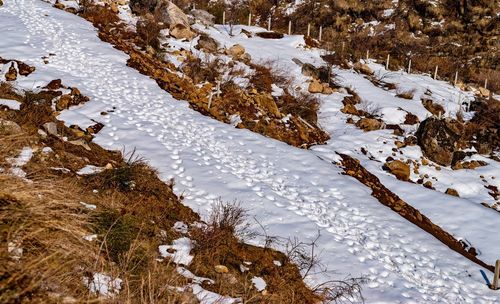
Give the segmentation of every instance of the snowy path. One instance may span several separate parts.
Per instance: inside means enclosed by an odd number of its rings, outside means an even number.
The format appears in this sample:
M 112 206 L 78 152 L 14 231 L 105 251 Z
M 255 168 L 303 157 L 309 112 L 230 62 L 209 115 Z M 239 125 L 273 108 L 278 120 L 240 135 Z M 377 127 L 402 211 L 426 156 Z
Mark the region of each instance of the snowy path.
M 304 240 L 313 237 L 319 228 L 322 232 L 320 248 L 323 261 L 340 279 L 346 275 L 364 275 L 370 280 L 363 292 L 368 303 L 492 303 L 500 301 L 500 294 L 487 289 L 476 265 L 452 251 L 430 236 L 381 205 L 371 197 L 368 190 L 353 179 L 340 175 L 340 169 L 321 160 L 311 151 L 300 150 L 247 131 L 236 129 L 203 116 L 189 109 L 186 102 L 177 101 L 159 88 L 154 81 L 125 66 L 126 56 L 98 39 L 92 26 L 78 17 L 56 10 L 38 0 L 7 1 L 0 10 L 0 23 L 5 30 L 0 41 L 0 56 L 16 58 L 36 65 L 37 71 L 32 75 L 43 81 L 61 77 L 66 85 L 74 85 L 91 98 L 91 102 L 66 112 L 61 117 L 69 124 L 89 125 L 91 118 L 103 122 L 106 126 L 96 138 L 96 142 L 106 147 L 131 151 L 134 147 L 158 169 L 164 178 L 175 177 L 177 193 L 184 193 L 186 204 L 203 213 L 207 211 L 211 202 L 219 196 L 226 200 L 236 199 L 267 227 L 271 235 L 294 236 Z M 40 57 L 51 53 L 55 54 L 47 65 L 42 64 Z M 116 110 L 105 117 L 98 114 L 104 110 L 109 110 L 114 106 Z M 326 274 L 317 274 L 316 280 L 325 279 Z M 25 86 L 36 86 L 31 79 Z

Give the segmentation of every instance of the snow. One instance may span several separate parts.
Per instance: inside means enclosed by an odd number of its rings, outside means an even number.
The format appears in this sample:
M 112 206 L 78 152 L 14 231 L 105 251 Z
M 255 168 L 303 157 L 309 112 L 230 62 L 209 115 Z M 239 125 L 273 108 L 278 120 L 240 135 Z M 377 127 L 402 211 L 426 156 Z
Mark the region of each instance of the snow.
M 388 187 L 458 238 L 464 238 L 481 251 L 481 258 L 491 264 L 500 248 L 500 235 L 492 232 L 497 213 L 465 198 L 456 198 L 396 180 L 381 169 L 383 159 L 392 152 L 388 143 L 395 139 L 389 129 L 366 133 L 344 122 L 348 116 L 340 112 L 343 95 L 338 93 L 321 97 L 320 123 L 332 137 L 327 145 L 301 150 L 251 132 L 221 123 L 191 110 L 186 103 L 175 100 L 151 79 L 126 66 L 127 56 L 100 40 L 91 24 L 74 15 L 55 9 L 38 0 L 25 0 L 16 2 L 5 2 L 0 11 L 0 23 L 4 29 L 0 43 L 2 56 L 19 59 L 38 68 L 33 74 L 18 81 L 19 86 L 29 88 L 61 77 L 66 85 L 78 87 L 82 93 L 91 98 L 90 102 L 63 112 L 59 117 L 68 125 L 77 124 L 84 128 L 98 121 L 106 126 L 96 135 L 95 142 L 109 149 L 136 151 L 158 170 L 163 180 L 176 179 L 175 192 L 185 197 L 184 203 L 203 215 L 207 214 L 213 201 L 219 197 L 226 201 L 238 200 L 266 228 L 268 236 L 295 237 L 305 242 L 314 239 L 319 228 L 321 235 L 317 249 L 330 272 L 316 272 L 306 280 L 311 285 L 348 276 L 365 276 L 368 282 L 362 291 L 367 303 L 495 303 L 500 301 L 500 294 L 488 289 L 480 273 L 481 268 L 450 249 L 431 236 L 382 205 L 370 195 L 371 191 L 352 178 L 345 176 L 335 162 L 339 160 L 336 152 L 348 153 L 356 157 Z M 404 111 L 409 111 L 424 120 L 429 114 L 418 100 L 430 89 L 432 99 L 446 107 L 452 115 L 459 109 L 457 100 L 470 97 L 467 93 L 428 76 L 394 72 L 386 76 L 382 66 L 369 62 L 377 77 L 384 77 L 404 89 L 416 89 L 414 100 L 406 100 L 396 97 L 396 93 L 375 87 L 370 80 L 352 70 L 334 69 L 339 83 L 355 90 L 364 101 L 380 106 L 385 122 L 400 121 Z M 294 35 L 273 41 L 237 35 L 242 28 L 255 32 L 263 28 L 235 26 L 235 36 L 230 38 L 221 26 L 203 29 L 226 46 L 241 43 L 256 62 L 274 59 L 286 66 L 289 74 L 297 76 L 295 85 L 304 88 L 307 84 L 293 58 L 316 65 L 322 64 L 321 51 L 303 49 L 303 37 Z M 160 253 L 180 264 L 189 265 L 191 242 L 188 238 L 180 238 L 171 245 L 160 246 Z M 220 299 L 220 295 L 210 293 L 194 283 L 193 291 L 199 299 Z M 472 177 L 442 170 L 440 174 L 456 178 L 466 185 Z M 365 145 L 377 157 L 373 161 L 358 151 Z M 497 166 L 480 168 L 488 171 L 489 176 L 498 176 Z M 484 197 L 475 185 L 468 195 Z M 40 57 L 55 53 L 48 64 L 43 64 Z M 99 113 L 114 106 L 116 110 L 103 117 Z M 409 155 L 418 157 L 418 151 L 408 151 Z M 173 255 L 167 252 L 168 248 L 177 250 Z M 235 303 L 236 299 L 227 299 L 228 303 Z
M 22 167 L 29 162 L 33 155 L 33 149 L 30 147 L 24 147 L 20 153 L 16 158 L 7 158 L 7 161 L 11 163 L 12 168 L 11 166 L 10 170 L 12 174 L 19 177 L 24 178 L 26 177 L 26 173 L 22 170 Z
M 263 278 L 259 277 L 253 277 L 251 280 L 254 286 L 258 291 L 264 291 L 267 285 Z
M 114 279 L 107 275 L 102 273 L 94 273 L 91 278 L 84 277 L 83 279 L 84 283 L 88 288 L 90 292 L 104 297 L 111 298 L 115 295 L 119 293 L 121 289 L 122 280 L 118 278 Z
M 0 98 L 0 105 L 6 106 L 11 109 L 14 110 L 19 110 L 20 108 L 20 102 L 13 100 L 8 99 L 4 99 Z
M 193 293 L 197 298 L 200 302 L 200 304 L 231 304 L 242 303 L 241 299 L 237 298 L 233 298 L 221 295 L 204 289 L 199 285 L 195 284 L 192 284 L 188 286 L 192 289 Z
M 83 202 L 81 202 L 79 203 L 87 209 L 94 210 L 96 210 L 97 206 L 92 204 L 90 204 Z
M 177 231 L 178 232 L 185 234 L 188 233 L 188 225 L 183 222 L 179 221 L 179 222 L 174 223 L 173 229 Z
M 187 266 L 192 262 L 193 256 L 189 254 L 193 246 L 191 241 L 188 237 L 184 237 L 179 239 L 174 240 L 172 245 L 163 245 L 159 246 L 159 251 L 161 256 L 165 258 L 171 258 L 174 263 Z M 173 253 L 168 252 L 173 250 Z
M 99 173 L 103 171 L 104 171 L 105 168 L 101 167 L 97 167 L 92 165 L 87 165 L 78 171 L 77 172 L 78 175 L 89 175 Z

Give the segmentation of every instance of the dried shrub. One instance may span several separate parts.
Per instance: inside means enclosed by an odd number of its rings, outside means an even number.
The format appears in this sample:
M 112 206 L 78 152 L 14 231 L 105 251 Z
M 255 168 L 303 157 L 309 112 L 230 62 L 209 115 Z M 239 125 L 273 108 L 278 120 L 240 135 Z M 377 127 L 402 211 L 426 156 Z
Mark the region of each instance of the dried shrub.
M 137 23 L 136 29 L 138 36 L 142 39 L 144 46 L 150 46 L 156 49 L 160 48 L 159 36 L 161 29 L 166 26 L 161 26 L 157 20 L 156 15 L 148 13 L 141 17 L 141 18 Z
M 412 89 L 408 90 L 398 90 L 396 96 L 400 98 L 412 100 L 410 99 L 413 99 L 416 91 L 415 89 Z
M 320 103 L 318 98 L 311 94 L 305 93 L 301 91 L 299 92 L 293 92 L 294 96 L 289 93 L 285 94 L 278 99 L 277 104 L 281 112 L 287 114 L 291 114 L 302 118 L 311 124 L 316 125 L 317 123 L 317 113 L 319 109 Z

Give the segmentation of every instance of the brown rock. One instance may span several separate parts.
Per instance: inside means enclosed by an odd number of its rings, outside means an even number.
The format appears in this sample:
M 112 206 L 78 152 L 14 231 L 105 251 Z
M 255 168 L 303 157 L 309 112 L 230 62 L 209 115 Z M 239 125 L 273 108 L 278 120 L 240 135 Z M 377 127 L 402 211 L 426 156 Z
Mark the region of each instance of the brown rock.
M 322 94 L 329 95 L 333 94 L 335 91 L 335 90 L 331 88 L 329 84 L 325 83 L 322 83 L 323 89 Z
M 380 121 L 376 119 L 372 118 L 361 118 L 356 124 L 357 127 L 365 131 L 370 131 L 382 129 L 383 125 L 384 124 Z
M 219 273 L 224 274 L 229 272 L 228 268 L 226 266 L 222 265 L 216 265 L 214 268 L 217 273 Z
M 479 90 L 480 94 L 484 97 L 489 97 L 491 93 L 490 90 L 487 89 L 483 87 L 480 87 Z
M 434 189 L 431 181 L 427 181 L 422 185 L 425 187 L 429 189 Z
M 323 86 L 318 80 L 314 79 L 310 83 L 308 89 L 309 92 L 314 94 L 317 93 L 322 93 L 324 88 Z
M 242 57 L 245 53 L 245 48 L 239 44 L 236 44 L 232 46 L 225 51 L 226 54 L 234 59 L 238 59 Z
M 57 90 L 61 88 L 62 86 L 61 79 L 57 79 L 50 81 L 44 88 L 51 90 Z
M 279 117 L 281 113 L 280 112 L 271 94 L 267 93 L 263 93 L 265 94 L 260 94 L 253 96 L 254 99 L 259 106 L 261 108 L 267 113 L 271 114 L 277 117 Z
M 61 111 L 69 108 L 70 104 L 71 106 L 72 99 L 71 95 L 65 94 L 66 95 L 62 95 L 58 101 L 56 103 L 56 109 L 57 111 Z
M 368 65 L 358 62 L 356 63 L 355 63 L 353 68 L 358 72 L 367 75 L 372 75 L 373 73 L 373 71 Z
M 6 80 L 9 81 L 15 81 L 17 78 L 17 71 L 15 67 L 14 68 L 14 63 L 11 63 L 11 67 L 10 65 L 8 72 L 5 75 Z
M 346 114 L 355 115 L 359 115 L 359 113 L 355 106 L 351 104 L 346 104 L 341 110 L 342 113 Z
M 0 134 L 5 135 L 12 135 L 21 133 L 22 131 L 21 127 L 16 123 L 14 121 L 6 120 L 0 118 Z
M 460 197 L 458 191 L 452 188 L 448 188 L 445 193 L 449 195 L 456 196 L 456 197 Z
M 414 125 L 420 122 L 417 116 L 411 113 L 407 113 L 405 117 L 404 125 L 405 124 L 412 125 Z
M 177 39 L 183 39 L 192 40 L 196 35 L 190 28 L 186 28 L 181 26 L 176 26 L 170 30 L 170 35 Z
M 31 73 L 35 71 L 35 67 L 31 66 L 28 65 L 23 62 L 19 61 L 16 61 L 18 66 L 19 74 L 23 76 L 27 76 L 31 74 Z
M 219 47 L 219 43 L 214 39 L 211 37 L 207 35 L 201 35 L 196 46 L 195 47 L 196 49 L 211 53 L 216 53 Z
M 405 181 L 409 180 L 410 174 L 410 167 L 406 164 L 398 160 L 394 160 L 385 164 L 383 168 L 391 173 L 396 176 L 399 180 L 403 180 Z

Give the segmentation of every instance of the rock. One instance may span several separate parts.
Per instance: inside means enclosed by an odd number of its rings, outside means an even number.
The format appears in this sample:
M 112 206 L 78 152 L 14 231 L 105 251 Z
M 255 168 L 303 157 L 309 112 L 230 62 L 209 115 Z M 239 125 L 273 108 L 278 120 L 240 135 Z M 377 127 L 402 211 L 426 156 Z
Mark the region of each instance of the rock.
M 382 129 L 383 125 L 384 124 L 380 121 L 376 119 L 372 118 L 361 118 L 356 124 L 357 127 L 365 131 L 370 131 Z
M 439 119 L 434 117 L 430 117 L 421 123 L 416 133 L 417 141 L 418 145 L 420 146 L 425 157 L 441 165 L 450 166 L 454 160 L 454 153 L 460 150 L 460 148 L 465 145 L 461 141 L 461 135 L 464 129 L 462 124 L 455 120 L 451 119 Z
M 155 9 L 155 14 L 158 18 L 157 21 L 165 24 L 169 26 L 170 31 L 170 35 L 178 39 L 184 39 L 191 40 L 197 35 L 191 30 L 189 20 L 186 14 L 178 7 L 170 1 L 166 0 L 161 0 L 158 4 Z
M 204 10 L 196 9 L 192 9 L 194 10 L 191 10 L 190 14 L 194 19 L 196 21 L 206 26 L 210 26 L 214 25 L 215 16 Z
M 238 59 L 242 57 L 245 53 L 246 52 L 244 47 L 239 44 L 236 44 L 232 46 L 225 51 L 226 54 L 234 59 Z
M 22 131 L 21 127 L 16 123 L 12 121 L 8 120 L 3 120 L 5 119 L 0 118 L 0 134 L 5 135 L 12 135 L 21 133 Z
M 43 123 L 43 127 L 45 131 L 49 134 L 54 136 L 58 136 L 57 127 L 57 125 L 53 122 L 48 122 L 44 124 Z
M 10 67 L 9 68 L 8 72 L 5 75 L 5 79 L 8 81 L 15 81 L 17 78 L 17 71 L 15 67 L 14 68 L 14 63 L 12 62 Z
M 272 95 L 268 93 L 264 94 L 260 94 L 253 96 L 253 97 L 255 101 L 259 106 L 259 107 L 263 109 L 266 113 L 274 115 L 275 117 L 279 117 L 281 114 L 276 104 Z
M 404 141 L 405 146 L 413 146 L 417 145 L 417 138 L 414 136 L 409 136 L 405 138 Z
M 411 113 L 407 113 L 405 117 L 404 125 L 405 124 L 412 125 L 414 125 L 420 122 L 417 116 Z
M 177 26 L 170 30 L 170 35 L 177 39 L 183 39 L 192 40 L 196 35 L 194 32 L 187 28 L 179 27 L 181 26 Z
M 61 3 L 57 0 L 55 4 L 54 5 L 55 8 L 63 10 L 65 8 L 64 4 Z
M 329 95 L 333 94 L 336 91 L 330 87 L 329 84 L 325 83 L 322 83 L 323 89 L 322 94 Z
M 0 7 L 3 6 L 3 2 L 4 1 L 0 0 Z
M 215 270 L 217 273 L 224 274 L 229 272 L 229 271 L 227 267 L 223 265 L 217 265 L 215 266 Z
M 368 65 L 358 62 L 356 63 L 355 63 L 353 67 L 357 72 L 367 75 L 372 75 L 373 73 L 373 71 Z
M 405 143 L 401 141 L 397 141 L 399 140 L 395 141 L 395 144 L 397 148 L 401 148 L 405 147 Z
M 327 67 L 321 67 L 317 68 L 311 64 L 307 63 L 306 64 L 302 64 L 302 74 L 305 76 L 312 77 L 319 80 L 320 81 L 325 83 L 329 82 L 329 71 Z
M 72 96 L 67 94 L 63 95 L 62 95 L 56 103 L 56 109 L 57 111 L 61 111 L 67 109 L 68 109 L 72 102 Z
M 398 160 L 394 160 L 385 164 L 383 168 L 388 171 L 392 174 L 396 176 L 397 179 L 405 181 L 408 181 L 410 176 L 410 167 L 406 164 Z
M 484 97 L 489 97 L 491 93 L 490 90 L 487 89 L 483 87 L 480 87 L 479 90 L 480 94 Z
M 34 72 L 36 70 L 35 67 L 28 65 L 21 61 L 16 61 L 18 66 L 19 74 L 23 76 L 27 76 Z
M 433 185 L 431 181 L 426 181 L 423 185 L 424 187 L 430 189 L 434 189 Z
M 351 104 L 346 104 L 341 110 L 342 113 L 346 114 L 355 115 L 359 115 L 359 113 L 355 106 Z
M 440 105 L 433 102 L 432 100 L 428 99 L 423 99 L 422 102 L 423 106 L 431 113 L 436 116 L 442 116 L 445 112 L 444 108 Z
M 44 88 L 51 90 L 57 90 L 61 88 L 62 86 L 61 79 L 57 79 L 50 81 Z
M 69 141 L 67 142 L 74 145 L 81 146 L 85 149 L 89 151 L 91 151 L 91 149 L 85 140 L 81 139 L 76 139 L 78 140 Z
M 169 26 L 170 30 L 179 25 L 182 27 L 189 29 L 190 27 L 189 20 L 186 14 L 182 10 L 169 0 L 162 0 L 158 2 L 155 8 L 156 17 L 158 22 L 161 22 Z
M 195 47 L 196 49 L 211 53 L 216 53 L 219 47 L 219 43 L 214 39 L 210 37 L 207 35 L 201 35 L 196 46 Z
M 458 192 L 456 192 L 458 191 L 452 188 L 448 188 L 445 193 L 449 195 L 456 196 L 456 197 L 460 197 Z
M 313 79 L 314 80 L 310 82 L 308 89 L 309 92 L 314 94 L 317 93 L 322 93 L 324 88 L 323 89 L 323 85 L 318 81 L 319 80 Z
M 119 12 L 118 8 L 117 3 L 113 2 L 110 3 L 110 8 L 113 13 L 116 14 Z
M 280 39 L 284 37 L 284 34 L 276 32 L 269 32 L 265 31 L 267 32 L 258 32 L 257 31 L 256 36 L 266 39 Z

